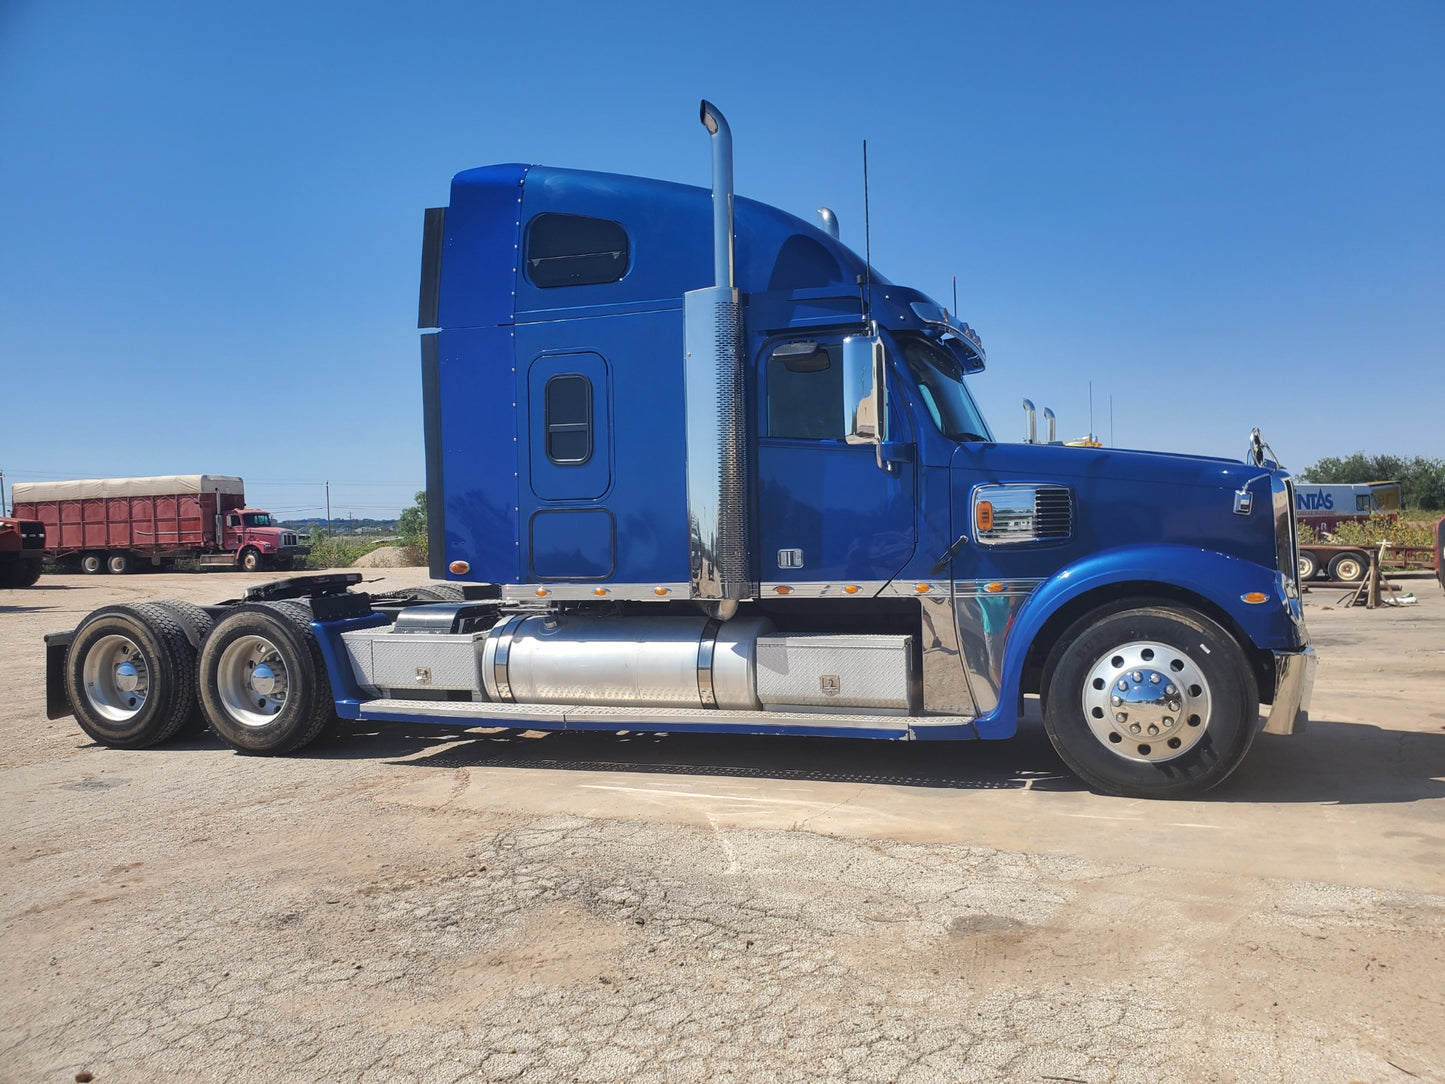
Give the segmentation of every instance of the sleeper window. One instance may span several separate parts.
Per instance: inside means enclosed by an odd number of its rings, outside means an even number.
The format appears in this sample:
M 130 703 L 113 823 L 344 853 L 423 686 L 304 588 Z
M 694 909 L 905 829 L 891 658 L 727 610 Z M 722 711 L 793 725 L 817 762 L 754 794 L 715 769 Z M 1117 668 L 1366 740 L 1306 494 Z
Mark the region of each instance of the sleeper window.
M 577 374 L 559 374 L 548 379 L 545 390 L 545 408 L 546 452 L 548 459 L 557 464 L 580 464 L 589 461 L 592 453 L 592 386 L 587 377 Z
M 535 285 L 544 288 L 612 283 L 622 279 L 630 267 L 630 249 L 628 236 L 620 223 L 608 220 L 570 214 L 544 213 L 534 217 L 528 225 L 526 236 L 526 274 Z

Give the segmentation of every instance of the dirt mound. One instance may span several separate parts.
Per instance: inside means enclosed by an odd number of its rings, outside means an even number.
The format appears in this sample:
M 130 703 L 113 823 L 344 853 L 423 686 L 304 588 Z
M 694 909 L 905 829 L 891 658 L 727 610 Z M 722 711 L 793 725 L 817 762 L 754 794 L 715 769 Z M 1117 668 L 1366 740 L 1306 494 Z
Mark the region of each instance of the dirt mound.
M 396 568 L 411 566 L 414 562 L 408 559 L 406 552 L 403 548 L 395 546 L 382 546 L 364 555 L 356 560 L 351 567 Z

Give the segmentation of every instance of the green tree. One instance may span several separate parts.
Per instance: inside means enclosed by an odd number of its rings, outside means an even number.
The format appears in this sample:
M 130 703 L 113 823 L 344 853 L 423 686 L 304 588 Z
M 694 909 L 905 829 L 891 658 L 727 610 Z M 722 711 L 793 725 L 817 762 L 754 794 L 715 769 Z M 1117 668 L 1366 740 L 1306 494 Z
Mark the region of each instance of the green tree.
M 1445 510 L 1445 460 L 1420 457 L 1406 458 L 1389 455 L 1368 455 L 1361 451 L 1346 457 L 1326 457 L 1300 472 L 1300 481 L 1318 484 L 1353 484 L 1391 480 L 1400 482 L 1404 508 L 1431 511 Z
M 403 549 L 407 551 L 409 561 L 414 564 L 426 566 L 429 558 L 427 508 L 427 495 L 425 490 L 416 492 L 413 505 L 403 510 L 398 518 L 398 531 Z

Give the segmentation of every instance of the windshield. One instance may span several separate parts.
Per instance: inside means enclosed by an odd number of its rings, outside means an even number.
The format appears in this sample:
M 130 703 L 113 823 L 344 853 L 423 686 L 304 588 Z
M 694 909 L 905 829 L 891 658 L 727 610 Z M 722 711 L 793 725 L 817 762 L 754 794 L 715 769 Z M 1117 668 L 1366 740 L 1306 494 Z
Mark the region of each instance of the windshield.
M 898 340 L 904 360 L 919 389 L 923 403 L 940 431 L 949 438 L 961 441 L 994 441 L 992 434 L 963 382 L 959 364 L 949 352 L 921 335 L 899 335 Z
M 243 516 L 244 525 L 248 527 L 267 527 L 272 526 L 271 516 L 267 513 L 248 513 Z

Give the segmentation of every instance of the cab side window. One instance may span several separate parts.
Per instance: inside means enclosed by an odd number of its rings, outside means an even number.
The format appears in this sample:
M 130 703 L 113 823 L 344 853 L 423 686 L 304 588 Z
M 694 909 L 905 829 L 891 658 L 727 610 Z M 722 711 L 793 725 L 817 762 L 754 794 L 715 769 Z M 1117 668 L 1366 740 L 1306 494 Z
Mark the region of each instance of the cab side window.
M 842 342 L 798 340 L 776 344 L 770 349 L 765 366 L 766 435 L 772 437 L 820 440 L 843 440 L 846 435 L 843 401 Z

